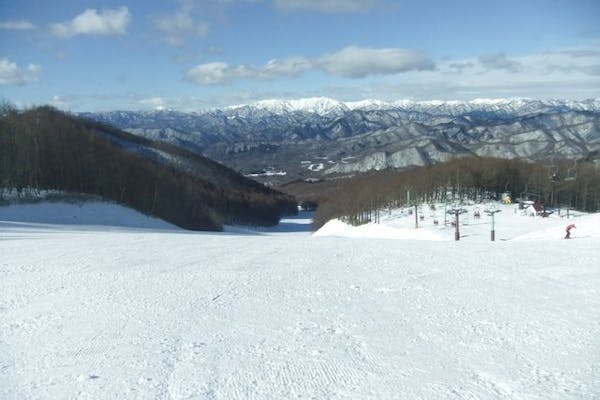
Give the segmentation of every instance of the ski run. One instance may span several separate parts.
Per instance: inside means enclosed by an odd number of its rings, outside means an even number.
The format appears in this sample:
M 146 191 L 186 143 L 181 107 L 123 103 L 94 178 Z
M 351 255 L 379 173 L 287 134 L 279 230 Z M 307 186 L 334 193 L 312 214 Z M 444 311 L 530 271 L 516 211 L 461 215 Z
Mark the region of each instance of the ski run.
M 46 203 L 0 207 L 0 399 L 566 399 L 600 399 L 600 215 L 574 213 L 546 218 L 529 216 L 512 206 L 494 205 L 503 211 L 495 215 L 496 241 L 490 242 L 490 218 L 482 211 L 490 205 L 469 205 L 460 220 L 461 241 L 454 241 L 454 230 L 439 204 L 435 210 L 424 205 L 418 230 L 408 209 L 381 212 L 380 221 L 354 228 L 334 220 L 312 235 L 309 230 L 310 216 L 301 214 L 272 229 L 229 228 L 223 233 L 190 233 L 114 205 L 93 202 L 82 204 Z M 566 225 L 576 223 L 571 240 L 563 240 Z M 481 218 L 473 218 L 480 208 Z

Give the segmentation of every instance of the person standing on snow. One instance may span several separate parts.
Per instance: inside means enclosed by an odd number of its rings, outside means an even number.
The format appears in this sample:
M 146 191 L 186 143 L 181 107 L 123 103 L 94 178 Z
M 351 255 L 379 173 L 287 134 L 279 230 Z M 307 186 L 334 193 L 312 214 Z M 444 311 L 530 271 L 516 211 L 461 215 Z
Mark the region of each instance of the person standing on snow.
M 566 228 L 566 234 L 565 239 L 570 239 L 571 229 L 576 228 L 575 224 L 569 224 Z

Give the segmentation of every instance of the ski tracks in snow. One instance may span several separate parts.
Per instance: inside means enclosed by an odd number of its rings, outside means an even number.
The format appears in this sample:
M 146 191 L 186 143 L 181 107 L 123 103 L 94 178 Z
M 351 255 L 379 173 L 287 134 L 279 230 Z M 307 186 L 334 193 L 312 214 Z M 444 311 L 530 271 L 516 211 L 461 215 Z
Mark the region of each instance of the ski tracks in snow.
M 350 328 L 328 316 L 328 311 L 320 306 L 319 292 L 301 290 L 297 286 L 313 267 L 311 258 L 304 263 L 295 260 L 293 264 L 274 260 L 282 259 L 282 247 L 250 252 L 246 257 L 226 264 L 221 273 L 234 270 L 237 278 L 230 282 L 213 297 L 198 304 L 195 309 L 199 317 L 194 321 L 184 321 L 178 330 L 180 336 L 170 346 L 164 359 L 163 383 L 157 390 L 157 397 L 168 399 L 201 398 L 303 398 L 307 396 L 346 397 L 371 383 L 378 382 L 385 369 L 380 361 L 373 359 L 364 340 L 356 337 Z M 256 311 L 268 308 L 271 303 L 270 316 L 257 315 Z M 298 296 L 308 301 L 298 308 Z M 222 323 L 215 327 L 214 319 L 216 314 Z M 202 319 L 203 314 L 212 316 L 207 320 Z
M 54 235 L 32 231 L 31 236 L 44 235 L 44 240 L 12 239 L 1 241 L 0 323 L 0 398 L 186 399 L 413 398 L 467 399 L 528 398 L 574 399 L 600 396 L 597 379 L 600 339 L 597 254 L 582 241 L 571 243 L 582 256 L 567 269 L 571 254 L 525 242 L 486 244 L 361 240 L 300 236 L 270 236 L 112 232 L 61 232 Z

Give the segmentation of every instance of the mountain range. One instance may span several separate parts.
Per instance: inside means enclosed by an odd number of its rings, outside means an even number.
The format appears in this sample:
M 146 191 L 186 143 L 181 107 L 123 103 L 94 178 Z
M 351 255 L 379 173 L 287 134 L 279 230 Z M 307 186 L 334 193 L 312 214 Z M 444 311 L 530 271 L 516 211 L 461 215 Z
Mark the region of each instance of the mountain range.
M 470 101 L 417 101 L 403 100 L 392 102 L 369 100 L 354 102 L 342 102 L 329 98 L 319 97 L 293 100 L 269 100 L 197 112 L 182 112 L 170 110 L 140 111 L 118 111 L 99 113 L 82 113 L 84 117 L 110 124 L 137 135 L 174 144 L 195 151 L 263 182 L 274 184 L 297 179 L 321 179 L 371 170 L 400 169 L 433 164 L 457 157 L 478 156 L 552 161 L 563 158 L 574 159 L 596 157 L 600 148 L 600 98 L 579 101 L 522 99 L 478 99 Z

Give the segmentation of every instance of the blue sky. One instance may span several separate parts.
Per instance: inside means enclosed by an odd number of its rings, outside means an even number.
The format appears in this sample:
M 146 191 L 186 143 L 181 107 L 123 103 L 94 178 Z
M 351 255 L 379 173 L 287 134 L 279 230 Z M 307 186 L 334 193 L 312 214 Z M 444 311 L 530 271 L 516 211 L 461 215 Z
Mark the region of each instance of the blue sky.
M 0 96 L 22 107 L 47 103 L 71 111 L 168 108 L 190 111 L 273 98 L 292 98 L 325 96 L 347 101 L 367 99 L 466 100 L 477 98 L 517 97 L 581 99 L 600 96 L 600 1 L 592 0 L 393 1 L 389 0 L 276 0 L 54 1 L 40 0 L 26 1 L 0 0 Z

